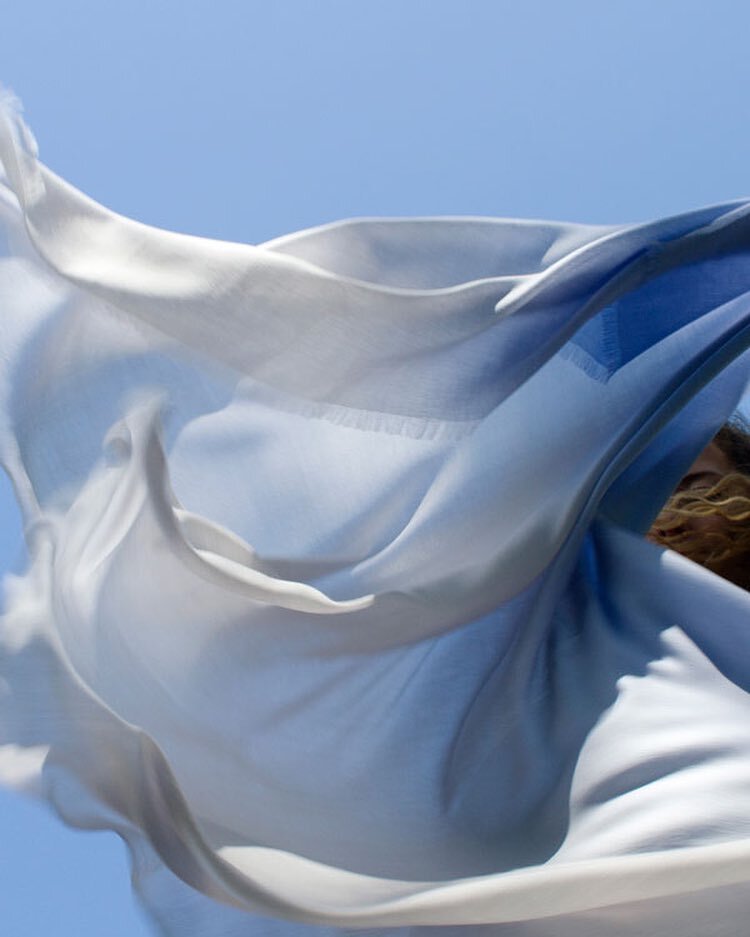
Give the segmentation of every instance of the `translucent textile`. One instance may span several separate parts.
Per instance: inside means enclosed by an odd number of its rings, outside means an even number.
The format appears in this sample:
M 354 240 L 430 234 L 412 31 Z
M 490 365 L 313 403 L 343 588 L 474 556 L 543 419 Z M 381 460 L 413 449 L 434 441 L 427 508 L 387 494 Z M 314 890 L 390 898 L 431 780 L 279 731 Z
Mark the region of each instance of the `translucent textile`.
M 186 937 L 306 937 L 351 933 L 577 937 L 630 934 L 737 937 L 750 909 L 750 596 L 641 536 L 683 471 L 737 404 L 747 382 L 750 335 L 750 203 L 720 205 L 646 225 L 611 227 L 485 219 L 362 220 L 329 225 L 256 246 L 209 241 L 149 228 L 103 209 L 47 170 L 10 100 L 0 108 L 0 213 L 5 239 L 0 266 L 0 453 L 25 515 L 30 557 L 27 573 L 6 579 L 6 612 L 0 626 L 0 772 L 6 782 L 46 798 L 71 825 L 117 829 L 132 849 L 136 888 L 164 935 Z

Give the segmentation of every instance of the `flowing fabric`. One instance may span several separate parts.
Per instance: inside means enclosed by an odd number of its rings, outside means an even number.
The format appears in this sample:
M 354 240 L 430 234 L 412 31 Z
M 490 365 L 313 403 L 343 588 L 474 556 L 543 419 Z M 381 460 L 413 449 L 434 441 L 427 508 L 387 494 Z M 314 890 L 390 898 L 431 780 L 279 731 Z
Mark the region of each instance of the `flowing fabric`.
M 248 247 L 150 229 L 95 204 L 45 168 L 11 100 L 0 111 L 2 257 L 0 261 L 0 453 L 23 510 L 29 553 L 27 572 L 6 578 L 6 611 L 0 627 L 0 773 L 5 782 L 45 798 L 73 826 L 116 829 L 131 847 L 135 887 L 162 934 L 172 937 L 318 937 L 347 934 L 533 937 L 735 936 L 744 931 L 750 901 L 750 595 L 642 535 L 687 466 L 737 405 L 747 383 L 750 336 L 750 202 L 721 205 L 644 225 L 607 227 L 471 218 L 349 221 Z

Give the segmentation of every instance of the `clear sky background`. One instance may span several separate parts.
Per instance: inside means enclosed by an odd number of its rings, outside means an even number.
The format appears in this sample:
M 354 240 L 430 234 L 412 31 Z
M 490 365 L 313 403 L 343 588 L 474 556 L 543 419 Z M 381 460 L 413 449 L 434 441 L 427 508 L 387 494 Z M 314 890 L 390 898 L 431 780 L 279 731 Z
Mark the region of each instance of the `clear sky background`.
M 22 98 L 45 163 L 90 195 L 116 210 L 151 224 L 207 236 L 254 242 L 343 217 L 369 215 L 492 215 L 603 222 L 636 222 L 750 194 L 750 3 L 740 0 L 305 0 L 6 0 L 0 13 L 0 79 Z M 69 832 L 41 809 L 0 793 L 0 926 L 7 937 L 137 937 L 152 933 L 130 898 L 126 855 L 114 835 Z M 20 536 L 15 510 L 5 487 L 0 493 L 0 569 L 18 557 Z

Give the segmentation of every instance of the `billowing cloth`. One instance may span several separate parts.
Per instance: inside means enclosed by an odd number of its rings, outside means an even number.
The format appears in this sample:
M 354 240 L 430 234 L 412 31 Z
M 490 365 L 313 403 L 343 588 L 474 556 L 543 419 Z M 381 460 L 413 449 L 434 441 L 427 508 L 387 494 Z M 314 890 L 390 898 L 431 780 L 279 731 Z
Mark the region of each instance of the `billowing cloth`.
M 747 384 L 750 337 L 750 202 L 721 205 L 645 225 L 609 227 L 486 219 L 362 220 L 329 225 L 256 246 L 217 242 L 156 230 L 114 214 L 79 193 L 38 162 L 32 138 L 7 99 L 0 112 L 1 216 L 5 238 L 0 266 L 0 454 L 22 505 L 29 549 L 28 571 L 6 579 L 6 611 L 0 627 L 0 771 L 6 782 L 46 798 L 70 824 L 118 830 L 132 850 L 135 886 L 164 936 L 175 937 L 321 937 L 353 933 L 405 936 L 600 937 L 619 935 L 734 937 L 745 930 L 750 899 L 750 595 L 642 536 L 683 471 L 736 406 Z

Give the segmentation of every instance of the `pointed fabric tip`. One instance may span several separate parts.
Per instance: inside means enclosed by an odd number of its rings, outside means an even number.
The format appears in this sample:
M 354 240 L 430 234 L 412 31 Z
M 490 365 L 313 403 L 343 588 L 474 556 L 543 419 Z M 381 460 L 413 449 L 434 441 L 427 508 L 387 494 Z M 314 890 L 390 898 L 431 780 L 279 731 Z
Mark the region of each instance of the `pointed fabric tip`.
M 24 208 L 31 206 L 44 192 L 44 184 L 37 164 L 38 146 L 36 139 L 23 118 L 23 106 L 17 95 L 9 89 L 0 84 L 0 165 L 4 171 L 5 179 L 9 185 Z

